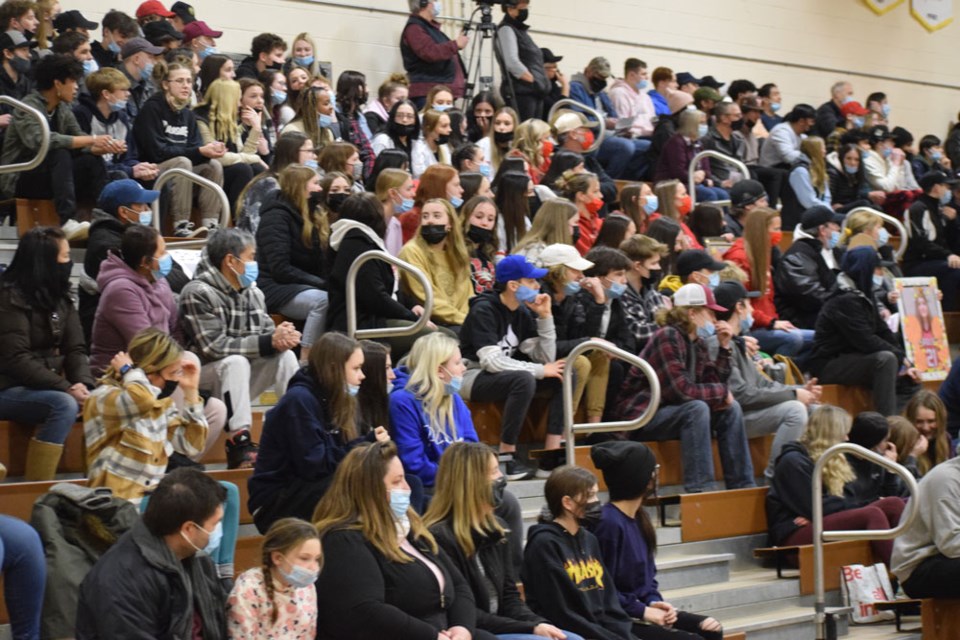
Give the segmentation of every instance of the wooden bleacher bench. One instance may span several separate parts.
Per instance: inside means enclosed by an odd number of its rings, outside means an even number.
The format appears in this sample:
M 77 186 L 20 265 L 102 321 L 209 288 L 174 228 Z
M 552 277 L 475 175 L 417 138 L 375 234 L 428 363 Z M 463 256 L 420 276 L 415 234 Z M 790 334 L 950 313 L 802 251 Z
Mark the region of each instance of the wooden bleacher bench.
M 875 603 L 876 607 L 879 611 L 890 611 L 894 612 L 896 629 L 899 633 L 902 629 L 902 617 L 907 616 L 917 616 L 921 615 L 923 601 L 919 599 L 900 599 L 889 601 L 879 601 Z
M 472 417 L 474 425 L 479 441 L 492 446 L 497 446 L 500 442 L 503 408 L 501 404 L 493 403 L 483 403 L 468 401 L 467 405 Z M 541 444 L 544 440 L 547 432 L 548 400 L 534 397 L 522 427 L 519 442 L 524 443 L 537 442 Z
M 868 565 L 876 562 L 870 543 L 866 540 L 849 541 L 824 543 L 824 580 L 826 590 L 835 590 L 840 588 L 840 570 L 843 565 L 860 564 Z M 814 575 L 813 544 L 808 545 L 759 548 L 754 550 L 754 557 L 760 559 L 775 559 L 777 574 L 781 578 L 783 569 L 788 566 L 799 568 L 799 574 L 801 595 L 811 595 L 814 591 Z M 787 565 L 788 560 L 791 564 Z
M 61 223 L 55 208 L 53 200 L 16 198 L 16 214 L 18 234 L 21 238 L 31 229 L 38 226 L 49 226 L 60 227 Z
M 877 609 L 883 611 L 894 611 L 897 631 L 901 631 L 903 616 L 921 616 L 922 636 L 924 640 L 953 640 L 958 637 L 958 629 L 960 629 L 960 599 L 931 598 L 933 599 L 901 599 L 876 603 Z

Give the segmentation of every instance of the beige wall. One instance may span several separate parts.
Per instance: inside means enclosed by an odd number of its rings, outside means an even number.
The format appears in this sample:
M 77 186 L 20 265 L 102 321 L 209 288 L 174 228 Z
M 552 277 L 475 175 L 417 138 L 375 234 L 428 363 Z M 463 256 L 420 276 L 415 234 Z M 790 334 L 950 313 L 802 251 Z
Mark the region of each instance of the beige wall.
M 641 57 L 652 67 L 663 65 L 697 75 L 711 74 L 723 81 L 747 77 L 758 85 L 773 80 L 783 90 L 785 107 L 801 101 L 817 105 L 827 99 L 829 85 L 837 79 L 850 78 L 859 100 L 874 90 L 887 92 L 892 106 L 892 122 L 909 128 L 917 138 L 928 132 L 942 136 L 959 108 L 960 68 L 955 62 L 960 23 L 930 34 L 909 15 L 909 0 L 884 16 L 876 16 L 861 0 L 534 0 L 530 8 L 534 39 L 565 57 L 560 67 L 569 75 L 579 70 L 595 55 L 607 55 L 616 70 L 627 56 Z M 406 0 L 352 0 L 345 2 L 313 2 L 306 0 L 193 0 L 199 15 L 216 29 L 223 29 L 222 50 L 245 51 L 253 34 L 270 30 L 290 39 L 303 29 L 314 34 L 322 58 L 332 61 L 337 72 L 350 68 L 366 72 L 373 88 L 391 72 L 402 69 L 397 44 L 407 6 Z M 64 7 L 79 8 L 89 17 L 98 20 L 108 5 L 135 11 L 136 1 L 65 0 Z M 461 16 L 474 8 L 473 0 L 443 0 L 446 15 Z M 499 21 L 499 7 L 493 17 Z

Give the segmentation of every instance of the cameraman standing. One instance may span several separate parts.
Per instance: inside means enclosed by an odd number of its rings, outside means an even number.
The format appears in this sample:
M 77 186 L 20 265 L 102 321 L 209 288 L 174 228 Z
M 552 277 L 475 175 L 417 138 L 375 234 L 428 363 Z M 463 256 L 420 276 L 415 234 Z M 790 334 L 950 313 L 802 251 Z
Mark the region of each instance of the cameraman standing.
M 550 94 L 552 82 L 547 78 L 542 52 L 529 35 L 527 23 L 529 0 L 503 0 L 502 5 L 504 16 L 498 28 L 498 35 L 504 76 L 501 86 L 501 93 L 506 103 L 515 106 L 521 121 L 542 117 L 545 98 Z
M 441 0 L 408 0 L 411 14 L 402 33 L 400 46 L 404 67 L 410 81 L 409 98 L 421 109 L 424 105 L 426 96 L 435 84 L 447 85 L 452 91 L 454 98 L 462 98 L 465 86 L 465 67 L 459 53 L 469 42 L 467 34 L 462 33 L 454 40 L 450 40 L 441 30 L 437 19 L 442 9 Z

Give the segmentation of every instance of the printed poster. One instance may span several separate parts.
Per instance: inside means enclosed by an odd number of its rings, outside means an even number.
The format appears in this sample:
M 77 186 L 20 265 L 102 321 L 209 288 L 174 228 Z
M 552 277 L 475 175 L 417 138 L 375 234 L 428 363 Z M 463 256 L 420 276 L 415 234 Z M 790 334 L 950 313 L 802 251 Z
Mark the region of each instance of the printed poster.
M 896 287 L 900 294 L 898 305 L 901 327 L 907 358 L 914 363 L 921 375 L 921 380 L 945 380 L 951 367 L 949 345 L 939 298 L 936 278 L 915 277 L 895 279 Z

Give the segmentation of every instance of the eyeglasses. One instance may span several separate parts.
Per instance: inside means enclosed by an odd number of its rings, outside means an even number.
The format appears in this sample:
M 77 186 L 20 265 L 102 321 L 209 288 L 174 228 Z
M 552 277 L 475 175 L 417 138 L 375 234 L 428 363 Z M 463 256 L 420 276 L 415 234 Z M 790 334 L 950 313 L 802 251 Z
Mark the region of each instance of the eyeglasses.
M 411 122 L 415 120 L 416 116 L 413 114 L 406 114 L 396 113 L 394 119 L 397 121 L 407 122 Z
M 170 79 L 166 81 L 172 84 L 176 84 L 189 85 L 193 83 L 193 79 L 188 77 L 184 78 Z

